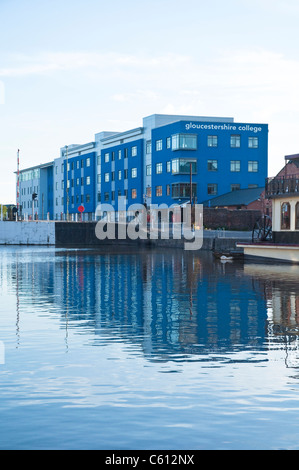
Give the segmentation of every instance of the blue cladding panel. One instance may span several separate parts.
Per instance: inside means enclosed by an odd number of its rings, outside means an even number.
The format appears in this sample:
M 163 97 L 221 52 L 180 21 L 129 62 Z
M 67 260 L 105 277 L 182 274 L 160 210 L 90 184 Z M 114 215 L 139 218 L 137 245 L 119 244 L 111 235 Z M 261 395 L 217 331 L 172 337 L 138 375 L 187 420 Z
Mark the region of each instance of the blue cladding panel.
M 166 203 L 171 205 L 179 200 L 166 195 L 166 185 L 169 184 L 171 194 L 171 185 L 175 183 L 190 183 L 190 174 L 184 174 L 174 175 L 166 171 L 167 162 L 177 158 L 197 159 L 197 174 L 192 175 L 192 182 L 197 184 L 197 202 L 202 202 L 215 196 L 208 194 L 208 184 L 217 184 L 217 196 L 231 191 L 231 185 L 239 184 L 241 188 L 246 188 L 250 185 L 264 186 L 267 175 L 268 153 L 268 126 L 259 124 L 195 122 L 187 122 L 182 121 L 152 130 L 152 202 L 156 204 Z M 167 149 L 167 138 L 177 134 L 192 134 L 197 136 L 197 150 L 177 150 Z M 240 147 L 231 147 L 231 135 L 240 135 Z M 208 171 L 208 160 L 216 160 L 218 164 L 217 171 Z M 248 172 L 248 165 L 250 161 L 258 162 L 258 172 Z M 231 171 L 231 161 L 240 161 L 240 172 Z M 217 136 L 217 146 L 208 146 L 208 136 Z M 249 139 L 258 137 L 258 148 L 249 148 Z M 156 163 L 162 163 L 163 173 L 156 174 Z M 156 186 L 162 186 L 162 197 L 156 197 Z M 156 151 L 156 141 L 162 139 L 162 150 Z
M 113 203 L 112 194 L 114 190 L 114 197 L 115 207 L 117 211 L 118 195 L 124 196 L 127 190 L 127 202 L 128 206 L 137 203 L 143 203 L 143 138 L 135 141 L 103 149 L 101 153 L 101 204 L 107 203 L 109 204 Z M 132 169 L 136 169 L 137 177 L 132 178 Z M 132 198 L 132 190 L 136 190 L 136 198 Z M 105 162 L 105 154 L 109 154 L 109 161 Z M 105 174 L 109 174 L 109 181 L 105 181 Z M 134 148 L 136 152 L 135 157 L 133 153 Z M 104 198 L 107 194 L 108 199 Z M 119 177 L 119 171 L 120 173 L 120 180 Z
M 68 210 L 70 214 L 79 213 L 78 208 L 82 204 L 85 209 L 85 213 L 94 213 L 96 206 L 96 156 L 95 151 L 91 153 L 67 159 L 71 169 L 68 172 L 68 180 L 70 181 L 69 196 L 69 203 Z M 64 164 L 64 179 L 65 183 L 64 188 L 64 210 L 67 214 L 67 183 L 66 172 L 67 164 L 65 159 Z

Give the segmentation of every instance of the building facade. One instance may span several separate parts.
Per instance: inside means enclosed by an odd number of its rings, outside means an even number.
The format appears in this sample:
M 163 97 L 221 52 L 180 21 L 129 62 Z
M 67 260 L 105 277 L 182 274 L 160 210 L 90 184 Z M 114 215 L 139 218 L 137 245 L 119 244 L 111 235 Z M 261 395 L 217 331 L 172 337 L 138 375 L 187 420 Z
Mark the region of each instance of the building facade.
M 157 114 L 143 118 L 143 126 L 123 132 L 101 132 L 96 134 L 93 142 L 81 145 L 71 145 L 61 148 L 59 157 L 49 164 L 20 172 L 20 194 L 23 217 L 33 215 L 30 203 L 34 188 L 37 195 L 36 205 L 38 206 L 37 217 L 61 220 L 95 220 L 97 216 L 97 208 L 99 204 L 109 205 L 116 212 L 135 204 L 183 204 L 189 201 L 200 203 L 234 190 L 264 186 L 268 168 L 268 126 L 264 124 L 235 123 L 233 118 L 167 115 Z M 23 177 L 27 172 L 33 172 Z M 82 216 L 79 209 L 84 211 Z

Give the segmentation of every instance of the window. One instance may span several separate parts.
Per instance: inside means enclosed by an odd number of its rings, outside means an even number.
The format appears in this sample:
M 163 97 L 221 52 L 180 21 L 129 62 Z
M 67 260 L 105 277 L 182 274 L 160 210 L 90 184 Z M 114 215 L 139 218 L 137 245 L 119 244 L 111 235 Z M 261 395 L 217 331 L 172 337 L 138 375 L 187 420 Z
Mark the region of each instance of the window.
M 151 175 L 151 168 L 152 168 L 151 164 L 150 164 L 146 166 L 146 175 L 149 176 Z
M 132 189 L 131 192 L 131 197 L 132 199 L 136 199 L 137 197 L 137 190 L 136 189 Z
M 115 191 L 112 191 L 111 194 L 111 200 L 114 201 L 115 201 Z
M 88 194 L 86 194 L 86 203 L 89 203 L 90 201 L 90 195 Z
M 240 189 L 240 184 L 231 184 L 230 187 L 231 187 L 231 191 L 235 191 Z
M 162 186 L 160 185 L 158 186 L 156 186 L 156 197 L 161 197 L 162 195 Z
M 111 161 L 115 161 L 115 153 L 113 150 L 111 153 Z
M 109 192 L 105 192 L 104 194 L 104 198 L 105 202 L 109 201 Z
M 102 193 L 98 192 L 97 197 L 97 201 L 100 202 L 101 202 L 101 194 Z
M 132 153 L 131 151 L 132 157 L 137 156 L 137 146 L 133 146 L 135 147 L 132 147 Z
M 97 183 L 101 183 L 101 176 L 99 173 L 97 176 Z
M 248 147 L 251 148 L 258 148 L 258 137 L 249 137 L 248 140 Z
M 233 172 L 240 172 L 240 163 L 242 162 L 238 161 L 231 161 L 230 164 L 230 171 Z
M 124 150 L 124 158 L 127 159 L 128 157 L 128 150 L 126 147 Z M 132 155 L 133 157 L 133 154 Z
M 124 171 L 124 179 L 128 179 L 128 171 L 126 168 Z
M 281 204 L 281 229 L 284 230 L 289 230 L 290 228 L 290 204 L 286 202 Z
M 248 161 L 248 172 L 258 172 L 258 161 Z
M 166 164 L 166 168 L 167 168 L 166 170 L 169 174 L 171 171 L 171 161 L 167 161 Z
M 80 178 L 77 178 L 76 181 L 76 185 L 79 186 L 80 186 Z
M 101 163 L 101 157 L 99 154 L 97 157 L 97 165 L 100 165 Z
M 230 142 L 231 149 L 232 148 L 240 148 L 241 144 L 241 136 L 239 135 L 231 135 Z
M 90 176 L 87 176 L 86 179 L 86 185 L 90 185 Z
M 170 196 L 170 186 L 168 183 L 166 186 L 166 195 L 169 196 Z
M 86 166 L 89 167 L 90 167 L 91 160 L 89 159 L 91 158 L 87 158 L 86 162 Z
M 182 159 L 176 159 L 172 160 L 172 174 L 190 174 L 190 165 L 192 169 L 192 174 L 197 174 L 197 162 L 196 160 Z
M 248 187 L 250 189 L 258 188 L 258 184 L 249 184 Z
M 295 211 L 295 229 L 298 230 L 299 230 L 299 204 L 297 201 Z
M 156 143 L 156 151 L 161 151 L 162 149 L 162 140 L 157 140 Z
M 218 136 L 208 136 L 208 138 L 207 143 L 208 147 L 217 147 L 218 145 Z
M 147 141 L 146 144 L 146 154 L 151 154 L 152 150 L 152 145 L 151 141 Z
M 156 174 L 161 174 L 162 172 L 162 163 L 157 163 L 156 166 Z
M 111 172 L 111 181 L 115 181 L 115 172 L 113 172 L 115 171 Z
M 132 168 L 131 171 L 131 177 L 133 178 L 137 178 L 137 168 Z
M 169 136 L 166 141 L 167 146 L 166 144 L 168 150 L 169 149 L 171 148 L 171 139 Z
M 118 153 L 118 159 L 120 160 L 122 156 L 121 150 L 119 150 Z
M 118 172 L 118 180 L 121 180 L 122 176 L 122 172 L 120 169 Z
M 197 135 L 185 134 L 177 134 L 172 136 L 172 150 L 196 150 L 197 148 Z
M 109 182 L 110 178 L 110 177 L 109 173 L 105 173 L 105 178 L 104 176 L 105 182 Z
M 109 161 L 109 153 L 105 153 L 105 158 L 104 156 L 105 163 L 108 163 Z
M 148 186 L 146 189 L 146 195 L 147 197 L 151 197 L 151 187 Z
M 207 165 L 208 171 L 218 171 L 218 161 L 216 160 L 208 160 Z
M 174 183 L 176 184 L 172 184 L 172 198 L 175 199 L 186 199 L 186 198 L 190 199 L 190 183 Z M 197 194 L 197 184 L 193 182 L 192 187 L 192 197 L 195 197 Z
M 213 184 L 208 184 L 207 187 L 207 191 L 208 195 L 217 195 L 218 191 L 218 186 L 219 185 L 211 183 Z

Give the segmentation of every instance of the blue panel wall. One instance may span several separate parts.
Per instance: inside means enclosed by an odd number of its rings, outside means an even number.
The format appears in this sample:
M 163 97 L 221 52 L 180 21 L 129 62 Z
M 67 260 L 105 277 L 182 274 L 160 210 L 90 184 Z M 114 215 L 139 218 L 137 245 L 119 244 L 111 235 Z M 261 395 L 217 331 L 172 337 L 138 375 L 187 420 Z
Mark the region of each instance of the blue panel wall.
M 70 180 L 68 214 L 79 214 L 78 207 L 83 205 L 85 209 L 84 213 L 94 213 L 96 206 L 96 156 L 95 152 L 91 152 L 91 153 L 67 159 L 70 168 L 67 173 L 67 163 L 65 159 L 64 164 L 64 212 L 67 213 L 67 179 Z
M 143 139 L 134 141 L 107 148 L 101 151 L 101 203 L 114 204 L 116 211 L 118 208 L 118 195 L 127 196 L 127 202 L 128 206 L 137 203 L 143 203 Z M 132 169 L 136 169 L 137 174 L 136 178 L 132 177 Z M 109 174 L 109 181 L 105 181 L 105 174 Z M 133 198 L 132 190 L 136 191 L 136 198 Z M 131 154 L 134 147 L 136 150 L 136 155 Z M 104 160 L 107 153 L 109 161 Z
M 176 183 L 190 183 L 190 175 L 167 173 L 167 161 L 171 161 L 176 158 L 189 158 L 197 160 L 197 174 L 192 176 L 192 182 L 197 184 L 197 202 L 201 202 L 231 191 L 231 185 L 239 184 L 241 189 L 253 185 L 264 186 L 268 170 L 268 126 L 260 124 L 193 122 L 181 121 L 173 124 L 154 129 L 152 133 L 152 203 L 158 204 L 165 203 L 169 205 L 179 201 L 171 197 L 171 184 Z M 193 134 L 197 136 L 197 150 L 173 150 L 167 147 L 167 139 L 176 134 Z M 235 148 L 231 147 L 231 135 L 240 135 L 240 147 Z M 208 160 L 217 160 L 218 166 L 217 171 L 208 171 Z M 258 172 L 248 172 L 248 165 L 250 161 L 258 162 Z M 231 171 L 231 161 L 240 161 L 240 171 L 236 172 Z M 217 136 L 217 146 L 208 146 L 208 136 Z M 208 193 L 208 184 L 217 184 L 217 193 L 213 195 Z M 258 148 L 249 147 L 249 139 L 258 137 Z M 156 163 L 162 163 L 162 174 L 156 174 Z M 157 198 L 155 188 L 162 185 L 162 196 Z M 156 141 L 162 139 L 162 150 L 156 151 Z M 166 184 L 170 184 L 170 196 L 166 194 Z

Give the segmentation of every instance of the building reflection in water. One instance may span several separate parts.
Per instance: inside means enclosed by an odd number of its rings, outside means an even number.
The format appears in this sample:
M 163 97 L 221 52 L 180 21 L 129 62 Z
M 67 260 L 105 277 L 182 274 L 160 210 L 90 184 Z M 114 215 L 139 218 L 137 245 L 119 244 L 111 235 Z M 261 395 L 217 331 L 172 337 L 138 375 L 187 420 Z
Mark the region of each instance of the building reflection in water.
M 22 342 L 22 332 L 20 326 L 20 317 L 29 308 L 36 313 L 59 319 L 61 328 L 65 329 L 65 339 L 67 344 L 69 328 L 77 334 L 90 334 L 94 345 L 112 341 L 126 342 L 138 346 L 146 357 L 152 360 L 186 359 L 194 355 L 201 355 L 228 350 L 240 351 L 245 348 L 265 348 L 265 340 L 271 348 L 283 340 L 290 345 L 290 349 L 298 351 L 297 342 L 299 322 L 299 298 L 298 281 L 299 267 L 289 267 L 236 263 L 222 263 L 207 252 L 159 251 L 146 251 L 137 252 L 120 249 L 114 252 L 92 252 L 88 250 L 56 250 L 45 252 L 18 251 L 5 263 L 0 264 L 0 284 L 16 291 L 16 327 L 18 342 Z

